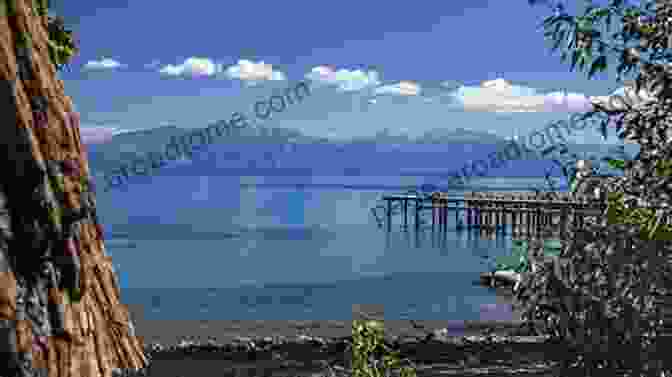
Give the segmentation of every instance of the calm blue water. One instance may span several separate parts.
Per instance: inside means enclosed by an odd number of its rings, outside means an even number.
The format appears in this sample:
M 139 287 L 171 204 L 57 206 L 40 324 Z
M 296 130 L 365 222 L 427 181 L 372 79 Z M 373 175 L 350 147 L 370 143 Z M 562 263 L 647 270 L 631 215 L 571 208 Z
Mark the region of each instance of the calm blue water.
M 494 292 L 473 284 L 480 273 L 489 269 L 488 259 L 504 254 L 510 246 L 509 240 L 486 240 L 450 229 L 443 239 L 433 237 L 431 232 L 404 232 L 395 224 L 390 234 L 379 228 L 370 211 L 382 194 L 381 190 L 356 189 L 358 177 L 304 177 L 307 181 L 300 185 L 279 182 L 260 177 L 197 177 L 155 176 L 150 182 L 98 196 L 99 215 L 106 226 L 108 252 L 113 257 L 122 288 L 123 303 L 144 305 L 146 319 L 351 319 L 353 304 L 383 304 L 387 320 L 407 318 L 461 320 L 492 319 L 492 315 L 507 317 L 507 313 L 490 313 L 483 308 L 496 302 Z M 473 181 L 473 190 L 524 191 L 543 186 L 543 180 L 532 178 L 481 178 Z M 409 185 L 418 183 L 418 177 L 374 177 L 381 184 Z

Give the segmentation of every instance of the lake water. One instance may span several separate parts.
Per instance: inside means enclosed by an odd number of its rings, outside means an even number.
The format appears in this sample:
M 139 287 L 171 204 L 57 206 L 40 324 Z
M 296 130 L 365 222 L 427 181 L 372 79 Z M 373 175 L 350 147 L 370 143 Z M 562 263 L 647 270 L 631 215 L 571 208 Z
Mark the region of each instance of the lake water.
M 389 234 L 378 226 L 370 211 L 384 192 L 357 188 L 357 181 L 346 185 L 344 177 L 312 177 L 310 182 L 299 185 L 272 183 L 260 177 L 193 177 L 157 176 L 151 182 L 133 185 L 127 189 L 98 195 L 99 215 L 106 227 L 107 251 L 113 258 L 122 289 L 122 302 L 145 306 L 145 319 L 314 319 L 351 319 L 353 304 L 383 304 L 386 319 L 439 319 L 456 320 L 507 319 L 511 314 L 506 309 L 489 310 L 496 301 L 495 292 L 474 284 L 480 273 L 489 270 L 491 258 L 507 253 L 511 246 L 510 239 L 486 240 L 449 228 L 444 237 L 432 236 L 431 230 L 403 232 L 396 223 Z M 542 178 L 481 178 L 473 181 L 470 190 L 525 191 L 544 185 Z M 412 177 L 376 178 L 377 182 L 407 185 L 418 182 Z

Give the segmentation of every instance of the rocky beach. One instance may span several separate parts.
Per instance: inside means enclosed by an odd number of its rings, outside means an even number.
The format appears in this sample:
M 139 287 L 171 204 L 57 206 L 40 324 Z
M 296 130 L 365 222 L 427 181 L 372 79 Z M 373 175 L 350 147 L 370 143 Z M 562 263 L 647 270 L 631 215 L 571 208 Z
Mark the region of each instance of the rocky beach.
M 352 375 L 348 368 L 350 360 L 351 321 L 292 321 L 270 320 L 172 321 L 142 320 L 142 307 L 130 307 L 137 335 L 142 343 L 150 363 L 148 368 L 139 373 L 145 376 L 178 377 L 203 376 L 250 377 L 336 377 Z M 521 318 L 507 321 L 466 321 L 462 322 L 433 320 L 384 320 L 386 342 L 414 363 L 418 377 L 434 376 L 555 376 L 554 372 L 568 352 L 566 346 L 552 342 L 548 337 L 535 335 L 523 329 Z M 353 319 L 379 319 L 384 317 L 384 308 L 374 305 L 353 305 Z M 503 304 L 513 304 L 509 288 L 496 288 Z M 663 350 L 672 345 L 668 336 L 658 348 L 662 354 L 653 357 L 662 357 Z M 571 369 L 566 373 L 581 373 Z
M 143 373 L 150 376 L 182 377 L 193 376 L 336 376 L 348 375 L 351 335 L 351 321 L 262 321 L 240 320 L 202 321 L 162 321 L 142 319 L 143 307 L 130 307 L 137 335 L 143 343 L 151 364 Z M 398 320 L 394 321 L 384 320 L 387 341 L 416 363 L 418 376 L 447 375 L 463 376 L 472 375 L 509 375 L 514 372 L 520 375 L 547 375 L 552 355 L 558 355 L 559 349 L 547 347 L 539 350 L 539 343 L 544 341 L 544 337 L 526 336 L 520 329 L 520 321 L 482 321 Z M 384 318 L 384 308 L 374 305 L 353 305 L 353 319 Z M 511 300 L 505 289 L 501 289 L 502 301 Z

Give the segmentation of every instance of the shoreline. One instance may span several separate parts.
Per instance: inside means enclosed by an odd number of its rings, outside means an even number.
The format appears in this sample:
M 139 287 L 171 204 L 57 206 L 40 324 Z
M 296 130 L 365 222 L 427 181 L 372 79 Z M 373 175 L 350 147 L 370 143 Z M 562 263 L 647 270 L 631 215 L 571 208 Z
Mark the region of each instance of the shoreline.
M 418 364 L 418 377 L 437 374 L 437 370 L 450 371 L 450 375 L 467 376 L 466 368 L 510 368 L 496 360 L 508 357 L 498 351 L 498 356 L 473 356 L 489 350 L 478 345 L 485 340 L 483 332 L 491 332 L 502 341 L 520 342 L 517 353 L 523 358 L 533 350 L 538 339 L 511 338 L 518 330 L 520 320 L 490 320 L 462 321 L 432 320 L 386 320 L 381 305 L 353 305 L 353 313 L 352 320 L 178 320 L 143 320 L 142 307 L 129 307 L 135 331 L 150 361 L 148 368 L 138 373 L 128 373 L 129 376 L 142 375 L 167 377 L 216 376 L 245 377 L 249 376 L 272 377 L 335 377 L 348 375 L 345 371 L 349 361 L 347 347 L 351 340 L 353 320 L 374 318 L 383 320 L 386 341 L 402 346 L 402 352 L 415 360 L 419 349 L 425 361 Z M 334 375 L 327 374 L 330 366 Z M 448 358 L 444 357 L 446 352 L 452 355 Z
M 351 341 L 351 321 L 343 320 L 326 321 L 322 320 L 228 320 L 200 321 L 142 320 L 141 308 L 130 308 L 136 333 L 151 363 L 145 370 L 122 373 L 128 376 L 197 377 L 339 377 L 350 376 L 347 369 L 350 361 L 348 347 Z M 505 376 L 552 377 L 562 357 L 569 351 L 563 345 L 547 341 L 547 336 L 534 336 L 519 329 L 522 322 L 519 318 L 506 321 L 463 321 L 460 326 L 454 322 L 437 320 L 385 320 L 382 307 L 374 305 L 353 305 L 353 320 L 373 317 L 383 320 L 386 340 L 398 349 L 402 356 L 414 361 L 418 377 L 427 377 L 441 375 L 465 377 L 482 376 Z M 672 346 L 672 337 L 665 337 L 660 345 L 661 357 L 664 350 Z M 502 295 L 511 299 L 505 288 L 500 288 Z M 577 375 L 580 371 L 570 370 L 568 375 Z
M 317 337 L 297 336 L 280 341 L 276 339 L 244 338 L 228 344 L 216 342 L 184 343 L 162 349 L 145 345 L 145 351 L 150 362 L 145 370 L 122 373 L 117 376 L 204 377 L 216 376 L 237 377 L 343 377 L 352 375 L 348 370 L 351 358 L 348 347 L 351 342 L 351 337 L 323 339 Z M 557 375 L 559 365 L 569 350 L 561 344 L 547 341 L 549 337 L 543 336 L 515 335 L 504 329 L 494 330 L 495 334 L 481 335 L 445 336 L 439 333 L 426 338 L 393 342 L 403 358 L 408 358 L 413 361 L 418 377 L 444 375 L 464 377 L 485 376 L 524 376 L 549 377 Z M 660 338 L 659 353 L 651 356 L 665 360 L 665 350 L 672 346 L 672 336 Z M 581 375 L 581 369 L 572 368 L 561 375 Z M 399 373 L 391 372 L 396 377 Z
M 176 344 L 143 344 L 150 363 L 147 369 L 141 372 L 145 375 L 167 377 L 208 376 L 323 377 L 348 376 L 347 370 L 351 359 L 348 347 L 352 340 L 349 326 L 338 336 L 324 337 L 316 336 L 314 331 L 304 331 L 313 334 L 276 337 L 247 336 L 224 342 L 216 334 L 208 341 L 204 339 L 196 342 L 183 341 Z M 546 337 L 512 336 L 512 325 L 508 330 L 503 322 L 498 329 L 483 323 L 468 330 L 460 336 L 452 336 L 440 331 L 434 331 L 432 335 L 416 329 L 414 339 L 399 339 L 399 335 L 404 332 L 404 326 L 394 327 L 385 320 L 386 339 L 401 351 L 402 357 L 409 357 L 415 364 L 418 377 L 433 376 L 438 373 L 461 376 L 482 375 L 484 370 L 503 372 L 514 370 L 533 373 L 524 375 L 548 375 L 548 366 L 543 363 L 559 353 L 557 347 L 539 349 L 540 344 Z M 493 330 L 497 335 L 489 337 L 480 334 L 484 327 Z M 238 321 L 240 325 L 247 324 L 251 327 L 256 323 L 269 321 Z M 322 328 L 329 328 L 325 321 L 304 321 L 315 325 L 322 322 Z M 286 330 L 291 329 L 290 321 L 283 321 Z M 422 321 L 417 321 L 422 325 L 430 325 Z
M 382 320 L 384 324 L 386 337 L 395 338 L 417 338 L 426 336 L 426 331 L 415 327 L 412 321 L 428 331 L 447 329 L 447 336 L 477 335 L 481 331 L 489 329 L 511 331 L 522 323 L 521 313 L 513 307 L 513 294 L 510 288 L 500 287 L 495 289 L 497 302 L 485 308 L 480 320 L 427 320 L 412 318 L 400 320 L 385 320 L 384 306 L 372 304 L 356 304 L 352 306 L 352 319 L 348 320 L 247 320 L 243 319 L 201 320 L 145 320 L 143 306 L 127 305 L 133 323 L 136 335 L 141 338 L 141 342 L 147 344 L 156 343 L 168 345 L 177 344 L 182 340 L 200 341 L 204 342 L 214 338 L 217 342 L 226 344 L 236 342 L 236 338 L 290 338 L 304 335 L 325 338 L 343 338 L 351 335 L 352 320 L 371 318 Z

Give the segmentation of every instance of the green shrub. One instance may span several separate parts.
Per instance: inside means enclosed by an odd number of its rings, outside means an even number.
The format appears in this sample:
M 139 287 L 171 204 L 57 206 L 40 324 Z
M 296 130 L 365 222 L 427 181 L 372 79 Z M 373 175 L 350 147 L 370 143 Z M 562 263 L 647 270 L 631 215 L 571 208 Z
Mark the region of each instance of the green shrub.
M 416 372 L 412 367 L 406 366 L 402 366 L 402 359 L 400 359 L 398 351 L 393 350 L 384 342 L 384 329 L 382 321 L 364 320 L 354 320 L 352 326 L 352 363 L 353 377 L 378 377 L 389 376 L 390 371 L 394 369 L 400 369 L 401 377 L 416 377 Z
M 639 237 L 644 240 L 672 241 L 672 225 L 666 224 L 661 224 L 661 219 L 656 213 L 655 209 L 633 207 L 635 208 L 626 208 L 623 193 L 611 193 L 609 199 L 609 205 L 607 213 L 608 224 L 625 224 L 638 226 L 640 230 Z

